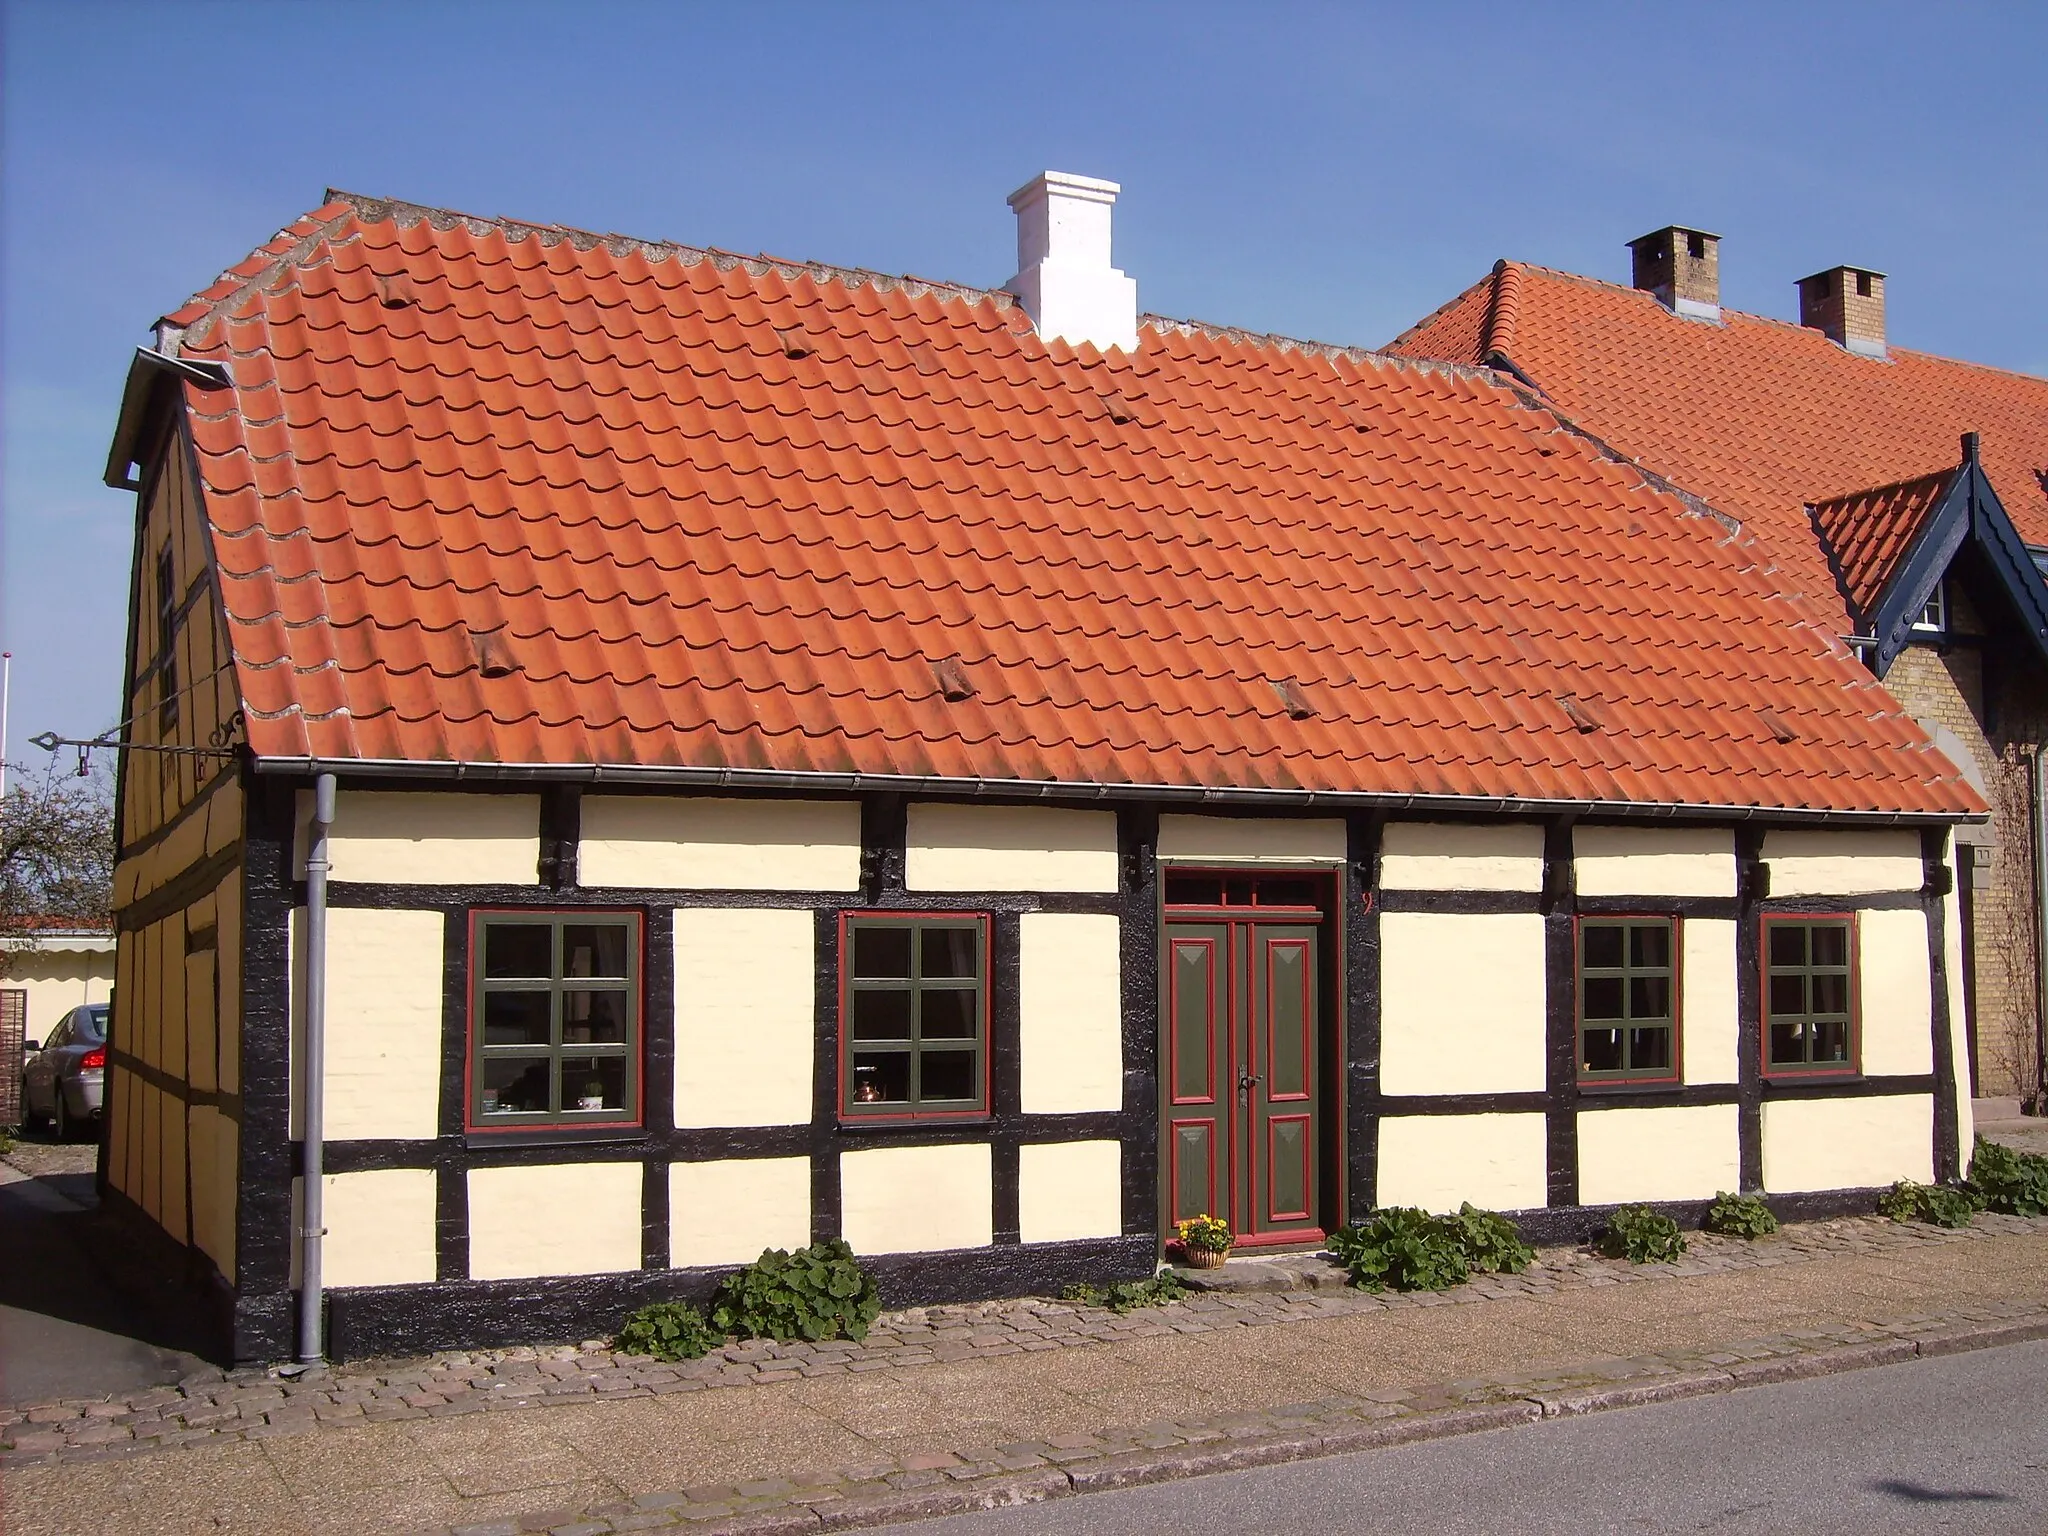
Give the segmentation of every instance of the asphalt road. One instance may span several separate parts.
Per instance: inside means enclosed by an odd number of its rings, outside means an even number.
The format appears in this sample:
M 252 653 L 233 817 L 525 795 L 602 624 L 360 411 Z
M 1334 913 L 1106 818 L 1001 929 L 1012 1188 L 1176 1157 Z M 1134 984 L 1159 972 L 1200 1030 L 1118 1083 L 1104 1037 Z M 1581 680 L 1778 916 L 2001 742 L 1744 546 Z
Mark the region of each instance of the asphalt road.
M 162 1325 L 148 1309 L 109 1286 L 90 1249 L 91 1224 L 98 1220 L 91 1173 L 66 1172 L 30 1179 L 0 1164 L 0 1402 L 20 1404 L 131 1391 L 177 1380 L 205 1364 L 176 1346 L 186 1342 L 176 1324 Z
M 1380 1451 L 1056 1501 L 1039 1506 L 891 1527 L 902 1536 L 1137 1536 L 1319 1531 L 1452 1533 L 1512 1530 L 1519 1536 L 1613 1532 L 1817 1533 L 1950 1532 L 2048 1533 L 2048 1344 L 2038 1342 Z

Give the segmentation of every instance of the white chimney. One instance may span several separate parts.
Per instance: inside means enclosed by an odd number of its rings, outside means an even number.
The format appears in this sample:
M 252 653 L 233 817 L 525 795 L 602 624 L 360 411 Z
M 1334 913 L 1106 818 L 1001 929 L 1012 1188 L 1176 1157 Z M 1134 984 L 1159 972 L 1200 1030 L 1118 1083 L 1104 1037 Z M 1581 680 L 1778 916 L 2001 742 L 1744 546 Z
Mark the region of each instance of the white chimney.
M 1137 343 L 1136 282 L 1111 264 L 1111 210 L 1120 190 L 1118 183 L 1047 170 L 1009 196 L 1008 203 L 1017 215 L 1019 273 L 1005 286 L 1017 296 L 1043 339 L 1135 351 Z

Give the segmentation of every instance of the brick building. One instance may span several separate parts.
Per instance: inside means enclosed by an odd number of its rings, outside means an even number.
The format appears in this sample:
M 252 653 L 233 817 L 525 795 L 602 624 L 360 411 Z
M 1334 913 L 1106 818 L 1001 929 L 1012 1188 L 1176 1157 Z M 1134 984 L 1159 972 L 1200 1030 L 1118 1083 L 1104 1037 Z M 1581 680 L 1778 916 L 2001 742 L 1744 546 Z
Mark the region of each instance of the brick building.
M 1804 601 L 1825 633 L 1848 641 L 1995 808 L 1990 825 L 1961 832 L 1971 849 L 1964 895 L 1971 1073 L 1980 1092 L 2038 1095 L 2041 1085 L 2040 891 L 2036 877 L 2044 740 L 2048 740 L 2048 600 L 2039 571 L 2048 558 L 2048 381 L 1896 347 L 1886 337 L 1884 273 L 1848 265 L 1798 280 L 1798 323 L 1728 310 L 1719 304 L 1720 237 L 1674 225 L 1633 241 L 1629 286 L 1503 260 L 1486 277 L 1394 340 L 1390 353 L 1491 366 L 1515 377 L 1577 426 L 1740 525 L 1769 549 L 1786 592 Z

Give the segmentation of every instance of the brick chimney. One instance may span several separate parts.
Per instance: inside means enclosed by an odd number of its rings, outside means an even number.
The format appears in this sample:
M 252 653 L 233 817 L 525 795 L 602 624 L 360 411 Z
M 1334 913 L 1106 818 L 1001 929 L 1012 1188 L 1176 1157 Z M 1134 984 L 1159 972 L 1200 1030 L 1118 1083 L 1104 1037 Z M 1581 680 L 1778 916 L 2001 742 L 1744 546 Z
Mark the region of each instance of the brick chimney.
M 1138 342 L 1136 282 L 1111 264 L 1111 214 L 1120 190 L 1118 183 L 1046 170 L 1012 194 L 1007 201 L 1017 217 L 1019 271 L 1006 287 L 1017 296 L 1043 338 L 1134 351 Z
M 1801 326 L 1820 330 L 1851 353 L 1880 360 L 1887 356 L 1883 274 L 1872 270 L 1839 265 L 1798 281 Z
M 1628 242 L 1633 256 L 1633 287 L 1654 294 L 1678 315 L 1717 323 L 1720 318 L 1718 267 L 1718 235 L 1673 225 Z

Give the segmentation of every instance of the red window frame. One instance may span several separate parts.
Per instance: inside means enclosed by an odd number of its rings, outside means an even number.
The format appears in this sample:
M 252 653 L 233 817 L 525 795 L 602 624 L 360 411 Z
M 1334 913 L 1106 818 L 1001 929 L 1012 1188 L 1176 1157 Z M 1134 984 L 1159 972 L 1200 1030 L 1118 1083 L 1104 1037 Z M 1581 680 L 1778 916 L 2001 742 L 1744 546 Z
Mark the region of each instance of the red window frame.
M 1683 914 L 1666 911 L 1578 913 L 1573 918 L 1574 1039 L 1575 1079 L 1581 1091 L 1682 1086 L 1685 1080 Z M 1585 1029 L 1584 1002 L 1583 925 L 1591 923 L 1668 922 L 1671 934 L 1671 1066 L 1668 1072 L 1654 1074 L 1588 1075 L 1583 1063 Z
M 1765 1080 L 1848 1079 L 1861 1077 L 1860 925 L 1856 911 L 1763 913 L 1759 919 L 1759 975 L 1757 1052 L 1761 1073 Z M 1847 1061 L 1814 1065 L 1774 1065 L 1770 1059 L 1770 931 L 1774 925 L 1790 923 L 1805 924 L 1837 922 L 1847 927 L 1847 974 L 1848 986 Z
M 835 1095 L 838 1121 L 842 1127 L 906 1123 L 984 1121 L 991 1117 L 991 1069 L 993 1018 L 992 976 L 993 914 L 977 911 L 917 911 L 863 909 L 841 911 L 838 923 L 838 1016 L 836 1026 Z M 850 937 L 854 923 L 877 920 L 893 923 L 947 922 L 957 924 L 976 923 L 980 934 L 979 1027 L 976 1043 L 979 1060 L 978 1102 L 972 1106 L 929 1110 L 915 1108 L 867 1110 L 851 1106 L 848 1099 L 851 1048 L 852 946 Z

